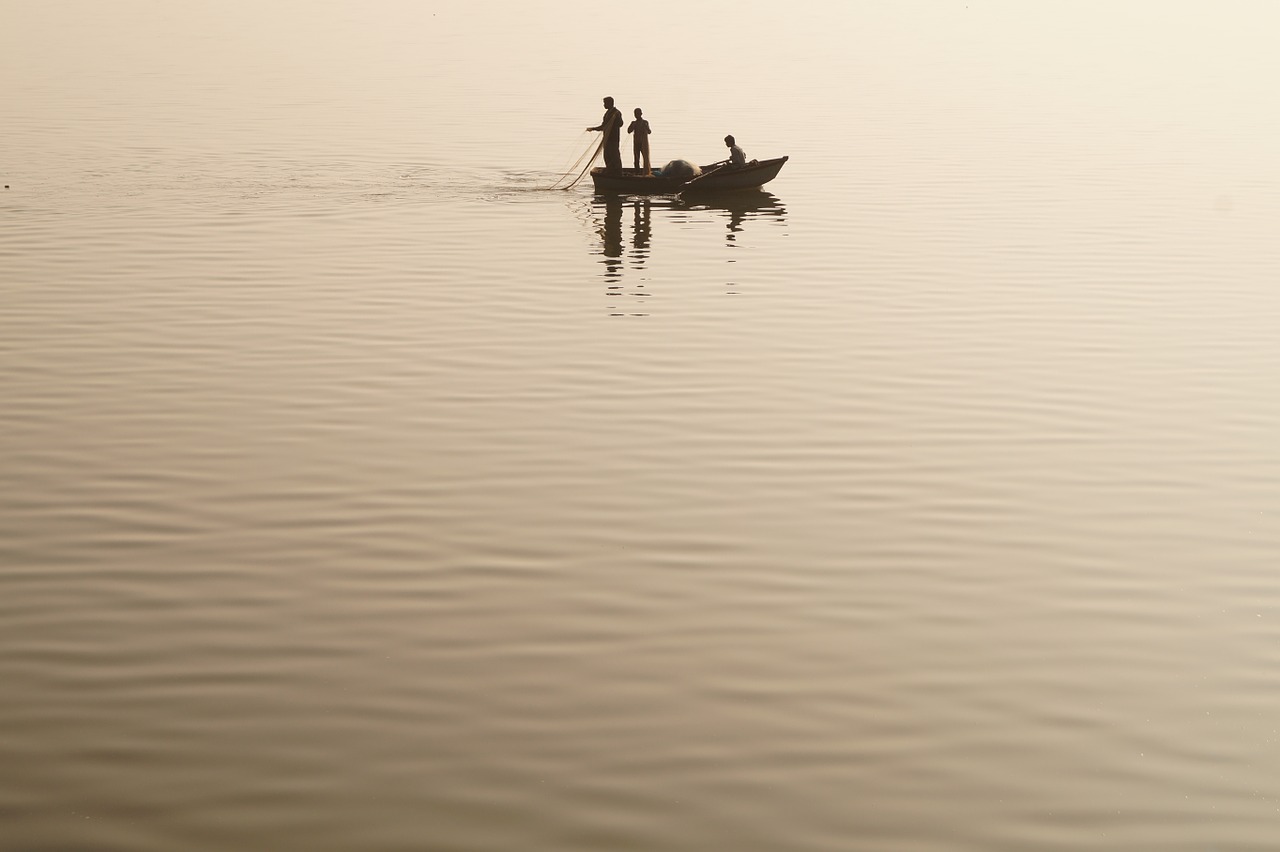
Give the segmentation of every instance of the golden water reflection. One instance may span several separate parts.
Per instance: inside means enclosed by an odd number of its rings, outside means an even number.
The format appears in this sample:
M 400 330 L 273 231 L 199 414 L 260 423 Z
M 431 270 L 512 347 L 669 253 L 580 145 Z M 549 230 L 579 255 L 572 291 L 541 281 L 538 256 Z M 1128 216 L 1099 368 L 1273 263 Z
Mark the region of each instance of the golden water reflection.
M 712 223 L 722 220 L 724 245 L 730 249 L 738 247 L 740 238 L 753 222 L 763 225 L 786 226 L 786 206 L 778 197 L 767 191 L 748 191 L 694 199 L 678 197 L 632 197 L 613 195 L 597 195 L 592 198 L 588 210 L 590 225 L 596 237 L 592 247 L 593 253 L 599 256 L 608 291 L 615 295 L 630 290 L 637 299 L 648 295 L 645 289 L 645 271 L 654 251 L 654 229 L 667 232 L 672 253 L 677 251 L 675 233 L 707 231 Z M 622 279 L 629 276 L 633 280 L 625 287 Z M 737 257 L 728 257 L 725 262 L 734 262 Z

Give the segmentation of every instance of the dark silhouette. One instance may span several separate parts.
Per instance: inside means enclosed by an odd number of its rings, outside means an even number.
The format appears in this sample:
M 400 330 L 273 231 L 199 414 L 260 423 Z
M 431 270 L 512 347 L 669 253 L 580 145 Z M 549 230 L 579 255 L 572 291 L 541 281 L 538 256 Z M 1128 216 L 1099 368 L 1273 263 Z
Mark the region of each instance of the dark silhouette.
M 651 238 L 651 203 L 649 199 L 636 199 L 633 206 L 633 238 L 632 242 L 634 249 L 632 256 L 634 258 L 636 267 L 642 266 L 649 253 L 649 249 Z
M 730 156 L 728 162 L 729 168 L 737 168 L 746 165 L 746 159 L 744 151 L 736 143 L 733 135 L 727 135 L 724 140 L 725 144 L 730 150 Z
M 606 170 L 610 172 L 620 172 L 622 168 L 620 149 L 620 137 L 622 121 L 621 112 L 614 107 L 614 101 L 612 97 L 604 97 L 603 102 L 605 112 L 600 125 L 586 129 L 590 131 L 601 131 L 604 135 L 603 147 Z
M 652 174 L 650 159 L 649 137 L 651 131 L 649 122 L 642 117 L 642 109 L 637 107 L 634 111 L 635 120 L 630 123 L 627 129 L 628 134 L 634 134 L 633 139 L 634 167 L 638 170 L 641 166 L 642 158 L 645 176 Z
M 602 239 L 602 248 L 603 262 L 606 269 L 605 278 L 609 280 L 620 279 L 623 268 L 623 239 L 622 234 L 623 200 L 620 196 L 610 196 L 604 199 L 604 221 L 599 233 Z

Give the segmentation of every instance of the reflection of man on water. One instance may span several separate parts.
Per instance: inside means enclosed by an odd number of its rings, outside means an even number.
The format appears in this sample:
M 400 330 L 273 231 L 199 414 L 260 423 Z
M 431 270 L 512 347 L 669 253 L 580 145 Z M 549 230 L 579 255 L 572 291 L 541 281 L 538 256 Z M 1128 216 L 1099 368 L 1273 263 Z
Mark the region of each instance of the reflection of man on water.
M 605 112 L 600 125 L 586 128 L 590 131 L 601 131 L 604 135 L 603 147 L 606 170 L 612 172 L 619 172 L 622 168 L 620 149 L 620 137 L 622 122 L 622 113 L 614 107 L 614 99 L 606 96 L 603 100 Z
M 634 251 L 633 256 L 636 262 L 634 266 L 642 265 L 648 254 L 651 235 L 650 202 L 647 198 L 635 200 L 633 208 L 633 243 Z
M 623 250 L 622 229 L 623 199 L 619 196 L 609 196 L 604 200 L 605 208 L 604 226 L 600 232 L 603 244 L 604 263 L 606 267 L 606 278 L 619 278 L 622 270 L 622 258 Z
M 746 216 L 745 211 L 739 208 L 730 207 L 728 211 L 729 217 L 728 232 L 726 235 L 726 239 L 729 244 L 733 244 L 736 238 L 735 235 L 743 230 L 742 224 Z

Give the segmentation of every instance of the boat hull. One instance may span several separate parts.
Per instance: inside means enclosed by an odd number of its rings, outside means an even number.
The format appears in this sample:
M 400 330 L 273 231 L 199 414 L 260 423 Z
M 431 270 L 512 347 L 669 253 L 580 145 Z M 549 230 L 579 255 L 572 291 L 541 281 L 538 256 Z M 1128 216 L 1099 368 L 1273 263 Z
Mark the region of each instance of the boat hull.
M 703 175 L 693 178 L 673 178 L 660 175 L 645 175 L 641 169 L 625 168 L 618 172 L 610 173 L 599 167 L 592 169 L 591 176 L 596 192 L 604 194 L 663 195 L 726 192 L 758 188 L 774 179 L 789 158 L 785 156 L 771 160 L 757 161 L 735 169 L 717 164 L 702 167 Z

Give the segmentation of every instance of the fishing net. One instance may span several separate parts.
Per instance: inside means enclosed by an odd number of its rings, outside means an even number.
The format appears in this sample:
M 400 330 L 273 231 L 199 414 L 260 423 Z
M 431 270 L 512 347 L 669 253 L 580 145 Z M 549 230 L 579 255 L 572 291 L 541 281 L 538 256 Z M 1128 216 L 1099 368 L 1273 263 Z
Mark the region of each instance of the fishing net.
M 550 186 L 546 187 L 545 190 L 569 189 L 576 185 L 592 166 L 601 153 L 606 136 L 603 133 L 599 139 L 593 138 L 589 139 L 587 148 L 578 157 L 574 163 L 560 173 Z

